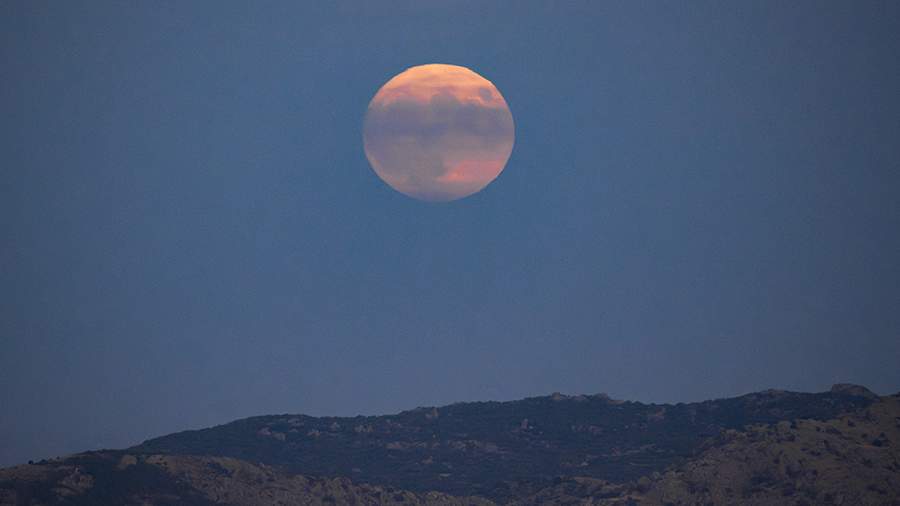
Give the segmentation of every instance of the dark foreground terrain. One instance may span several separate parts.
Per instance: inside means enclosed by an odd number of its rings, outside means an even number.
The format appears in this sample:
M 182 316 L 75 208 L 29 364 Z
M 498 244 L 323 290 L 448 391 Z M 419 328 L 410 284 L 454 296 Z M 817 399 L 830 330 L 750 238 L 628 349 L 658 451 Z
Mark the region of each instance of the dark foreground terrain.
M 767 391 L 730 399 L 671 405 L 616 401 L 604 395 L 582 396 L 553 395 L 510 402 L 463 403 L 437 408 L 421 408 L 386 417 L 320 418 L 297 415 L 257 416 L 204 430 L 183 432 L 151 440 L 129 449 L 97 451 L 0 470 L 0 505 L 131 505 L 408 504 L 412 505 L 569 504 L 618 505 L 633 504 L 900 505 L 900 395 L 879 397 L 862 387 L 837 384 L 831 391 L 817 394 Z

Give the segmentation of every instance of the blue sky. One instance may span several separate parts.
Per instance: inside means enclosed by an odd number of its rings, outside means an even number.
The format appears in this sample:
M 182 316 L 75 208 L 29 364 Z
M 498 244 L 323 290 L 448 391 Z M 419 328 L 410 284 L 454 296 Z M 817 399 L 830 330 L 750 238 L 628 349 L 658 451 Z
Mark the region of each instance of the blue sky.
M 95 448 L 128 446 L 151 436 L 267 413 L 374 414 L 465 400 L 510 399 L 559 391 L 658 402 L 701 400 L 769 388 L 825 390 L 834 382 L 857 382 L 884 394 L 900 390 L 900 270 L 900 65 L 900 5 L 894 2 L 241 2 L 67 3 L 14 1 L 0 5 L 0 377 L 0 465 Z M 480 194 L 444 205 L 419 202 L 389 189 L 370 169 L 362 149 L 362 122 L 367 104 L 382 83 L 409 66 L 436 62 L 467 66 L 494 82 L 508 102 L 516 123 L 516 145 L 504 172 Z

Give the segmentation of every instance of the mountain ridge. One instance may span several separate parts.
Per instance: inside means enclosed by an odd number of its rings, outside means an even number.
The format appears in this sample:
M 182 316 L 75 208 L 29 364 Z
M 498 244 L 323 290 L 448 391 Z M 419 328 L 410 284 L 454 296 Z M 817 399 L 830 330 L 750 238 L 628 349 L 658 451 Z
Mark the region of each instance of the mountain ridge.
M 770 423 L 792 418 L 822 419 L 872 403 L 872 393 L 860 386 L 858 390 L 834 389 L 819 394 L 770 390 L 735 397 L 694 403 L 654 404 L 614 400 L 605 395 L 585 396 L 550 395 L 503 402 L 487 401 L 418 408 L 391 415 L 344 417 L 312 417 L 304 415 L 269 415 L 246 418 L 208 429 L 181 432 L 149 440 L 131 449 L 140 452 L 220 455 L 282 467 L 291 472 L 316 476 L 349 476 L 356 480 L 390 485 L 413 490 L 436 490 L 452 494 L 471 493 L 505 499 L 496 484 L 509 481 L 548 482 L 558 475 L 570 475 L 575 467 L 584 476 L 622 482 L 662 469 L 692 455 L 703 440 L 727 429 L 737 429 L 752 423 Z M 246 444 L 256 436 L 256 444 Z
M 388 416 L 320 417 L 286 414 L 249 417 L 210 428 L 175 433 L 151 439 L 128 449 L 97 451 L 0 471 L 0 504 L 91 504 L 80 500 L 105 491 L 126 504 L 144 495 L 157 498 L 146 504 L 167 504 L 163 497 L 178 497 L 181 504 L 256 504 L 250 497 L 279 497 L 291 504 L 319 504 L 328 497 L 341 504 L 389 504 L 394 496 L 409 504 L 725 504 L 762 497 L 760 504 L 781 504 L 776 499 L 801 494 L 810 505 L 829 497 L 886 498 L 900 497 L 888 482 L 900 476 L 900 396 L 878 396 L 859 385 L 837 384 L 828 392 L 808 393 L 773 390 L 693 403 L 661 404 L 614 400 L 605 395 L 564 395 L 559 393 L 513 401 L 487 401 L 416 408 Z M 837 476 L 834 487 L 801 470 L 820 465 L 822 476 Z M 706 471 L 711 466 L 730 472 L 726 478 Z M 847 468 L 835 455 L 866 469 Z M 38 497 L 40 502 L 26 502 L 22 497 Z M 766 455 L 767 461 L 754 461 L 755 455 Z M 860 486 L 848 484 L 858 474 Z M 737 488 L 721 483 L 743 483 Z

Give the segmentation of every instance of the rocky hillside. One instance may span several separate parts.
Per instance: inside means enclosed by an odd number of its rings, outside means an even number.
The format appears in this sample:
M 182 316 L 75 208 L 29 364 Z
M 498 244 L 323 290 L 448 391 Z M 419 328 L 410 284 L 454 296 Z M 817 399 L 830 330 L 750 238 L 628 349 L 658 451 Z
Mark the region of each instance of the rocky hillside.
M 878 397 L 862 387 L 839 385 L 828 392 L 816 394 L 768 391 L 735 398 L 687 404 L 661 405 L 616 401 L 604 396 L 550 396 L 503 403 L 466 403 L 437 408 L 424 408 L 382 417 L 318 418 L 296 415 L 255 417 L 204 430 L 184 432 L 146 442 L 128 450 L 93 452 L 0 471 L 0 504 L 522 504 L 900 504 L 900 397 Z
M 747 431 L 728 431 L 707 444 L 708 449 L 697 457 L 655 479 L 644 496 L 650 504 L 735 504 L 762 505 L 781 504 L 814 505 L 900 505 L 900 395 L 883 398 L 862 411 L 846 414 L 828 421 L 808 420 L 784 421 L 774 424 L 752 426 Z
M 44 462 L 38 465 L 19 466 L 0 471 L 0 505 L 62 505 L 83 506 L 106 505 L 165 505 L 192 506 L 233 505 L 250 506 L 348 504 L 358 505 L 475 506 L 494 504 L 489 501 L 477 498 L 458 498 L 435 492 L 417 494 L 393 488 L 351 483 L 348 478 L 312 478 L 284 473 L 264 465 L 256 465 L 230 458 L 171 455 L 138 455 L 115 451 L 85 453 L 65 459 Z
M 676 464 L 696 454 L 703 442 L 729 429 L 740 429 L 747 425 L 797 419 L 825 420 L 869 405 L 875 397 L 870 393 L 839 388 L 820 394 L 768 391 L 730 399 L 671 405 L 616 401 L 604 395 L 584 396 L 553 395 L 508 402 L 461 403 L 438 408 L 427 407 L 388 416 L 344 418 L 321 418 L 293 415 L 255 417 L 204 430 L 184 432 L 148 441 L 132 450 L 142 453 L 226 456 L 279 467 L 293 473 L 320 476 L 347 476 L 357 482 L 381 484 L 417 491 L 435 490 L 456 495 L 479 495 L 505 501 L 534 492 L 561 476 L 583 476 L 618 482 L 629 481 Z
M 662 473 L 652 473 L 629 483 L 615 484 L 588 478 L 565 478 L 516 504 L 527 506 L 543 504 L 648 505 L 755 505 L 759 506 L 870 505 L 900 505 L 900 394 L 879 399 L 866 408 L 825 421 L 802 419 L 750 426 L 743 430 L 728 430 L 706 442 L 698 455 Z

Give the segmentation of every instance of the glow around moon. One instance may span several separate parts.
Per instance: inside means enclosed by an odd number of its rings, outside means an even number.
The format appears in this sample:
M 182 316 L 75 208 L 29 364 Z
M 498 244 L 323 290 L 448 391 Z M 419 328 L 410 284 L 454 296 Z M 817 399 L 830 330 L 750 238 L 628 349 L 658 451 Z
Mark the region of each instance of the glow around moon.
M 468 196 L 481 190 L 497 177 L 503 169 L 511 153 L 514 141 L 514 125 L 512 115 L 504 98 L 491 82 L 466 67 L 441 64 L 430 64 L 410 68 L 394 77 L 381 88 L 370 102 L 365 119 L 363 133 L 366 156 L 378 176 L 394 189 L 414 198 L 429 201 L 451 201 Z

